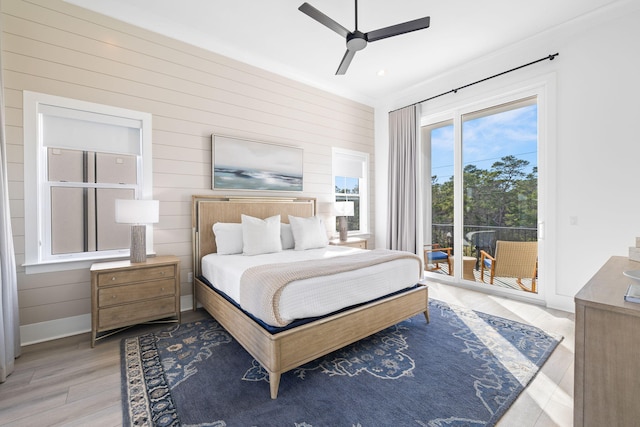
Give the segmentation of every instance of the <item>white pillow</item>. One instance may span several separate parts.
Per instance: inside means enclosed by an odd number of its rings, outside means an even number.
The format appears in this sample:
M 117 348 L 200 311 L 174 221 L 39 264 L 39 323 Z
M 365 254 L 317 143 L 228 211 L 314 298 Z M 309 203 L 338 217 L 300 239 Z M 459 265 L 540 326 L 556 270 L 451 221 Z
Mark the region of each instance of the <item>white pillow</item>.
M 278 252 L 282 251 L 282 245 L 280 235 L 280 215 L 270 217 L 264 220 L 246 215 L 242 214 L 241 217 L 242 225 L 243 255 L 255 255 L 267 253 Z
M 325 247 L 328 243 L 327 233 L 322 220 L 318 216 L 304 218 L 288 215 L 289 221 L 290 222 L 295 244 L 295 250 L 302 250 Z
M 213 232 L 215 236 L 215 240 L 218 254 L 222 255 L 233 254 L 238 254 L 243 252 L 243 240 L 242 225 L 239 223 L 215 223 L 213 226 Z
M 294 237 L 293 236 L 292 229 L 290 224 L 281 223 L 280 234 L 282 245 L 283 250 L 293 249 L 295 245 Z

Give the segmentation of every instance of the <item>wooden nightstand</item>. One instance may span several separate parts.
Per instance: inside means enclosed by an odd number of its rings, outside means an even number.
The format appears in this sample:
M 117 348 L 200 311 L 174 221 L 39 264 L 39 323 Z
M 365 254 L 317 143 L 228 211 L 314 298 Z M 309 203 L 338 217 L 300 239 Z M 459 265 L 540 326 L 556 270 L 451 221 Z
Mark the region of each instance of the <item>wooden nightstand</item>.
M 161 256 L 149 258 L 144 263 L 132 263 L 128 260 L 110 262 L 96 263 L 91 266 L 92 310 L 92 331 L 91 346 L 95 347 L 95 340 L 111 335 L 115 332 L 98 336 L 98 333 L 128 327 L 140 323 L 172 317 L 172 322 L 180 322 L 180 260 L 174 256 Z
M 363 238 L 354 237 L 350 237 L 345 241 L 341 241 L 338 239 L 331 239 L 329 242 L 330 245 L 345 246 L 354 247 L 356 248 L 367 249 L 367 240 Z

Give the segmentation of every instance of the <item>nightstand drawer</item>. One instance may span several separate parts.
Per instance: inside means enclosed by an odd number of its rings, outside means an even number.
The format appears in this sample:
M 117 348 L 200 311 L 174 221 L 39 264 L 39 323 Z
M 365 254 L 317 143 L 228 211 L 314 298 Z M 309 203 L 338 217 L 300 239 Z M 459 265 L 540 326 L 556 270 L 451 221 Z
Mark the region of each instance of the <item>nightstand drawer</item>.
M 176 313 L 176 300 L 174 296 L 170 296 L 153 300 L 150 300 L 100 309 L 98 316 L 98 323 L 97 327 L 99 331 L 127 326 L 141 322 L 160 319 L 165 317 L 174 316 Z
M 168 278 L 170 279 L 137 283 L 128 285 L 124 285 L 109 287 L 104 287 L 98 290 L 98 304 L 100 308 L 154 298 L 164 296 L 172 296 L 175 292 L 175 282 L 173 278 Z
M 353 237 L 349 237 L 346 241 L 342 241 L 338 239 L 333 239 L 329 241 L 330 245 L 351 247 L 363 249 L 367 249 L 367 240 L 363 238 Z
M 129 283 L 141 281 L 169 278 L 173 278 L 175 274 L 173 265 L 168 265 L 164 266 L 160 266 L 109 272 L 98 273 L 97 286 L 102 286 L 115 285 L 123 283 Z
M 361 240 L 363 241 L 349 242 L 346 244 L 344 245 L 346 246 L 363 249 L 367 249 L 367 241 L 365 240 Z

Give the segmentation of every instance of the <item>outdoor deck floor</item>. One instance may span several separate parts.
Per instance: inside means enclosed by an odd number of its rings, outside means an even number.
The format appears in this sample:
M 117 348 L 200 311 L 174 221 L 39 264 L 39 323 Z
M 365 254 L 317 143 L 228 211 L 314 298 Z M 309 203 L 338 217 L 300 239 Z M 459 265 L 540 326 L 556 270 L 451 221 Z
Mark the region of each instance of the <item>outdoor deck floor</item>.
M 494 277 L 493 285 L 489 283 L 490 277 L 489 271 L 485 270 L 484 275 L 484 284 L 487 286 L 496 286 L 500 287 L 513 289 L 522 291 L 521 287 L 516 283 L 516 278 L 498 277 Z M 448 265 L 445 263 L 439 263 L 439 269 L 432 271 L 443 274 L 448 275 Z M 481 279 L 481 273 L 480 269 L 476 270 L 474 269 L 475 282 L 479 283 L 483 283 Z M 531 288 L 531 279 L 527 279 L 523 278 L 522 282 L 526 287 Z

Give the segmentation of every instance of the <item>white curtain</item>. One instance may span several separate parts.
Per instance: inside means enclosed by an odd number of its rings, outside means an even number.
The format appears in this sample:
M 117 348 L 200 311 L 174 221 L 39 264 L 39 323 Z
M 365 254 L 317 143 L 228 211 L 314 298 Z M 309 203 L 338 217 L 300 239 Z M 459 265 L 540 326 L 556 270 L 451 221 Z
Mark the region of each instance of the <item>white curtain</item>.
M 388 207 L 387 241 L 390 249 L 409 251 L 422 256 L 421 171 L 421 157 L 419 123 L 420 125 L 420 105 L 413 105 L 389 113 L 389 134 Z
M 16 267 L 9 205 L 6 145 L 4 87 L 2 72 L 3 65 L 2 56 L 2 48 L 0 44 L 0 282 L 0 372 L 0 382 L 4 382 L 14 368 L 14 359 L 20 355 L 19 317 L 17 291 Z M 0 34 L 2 30 L 0 22 Z

